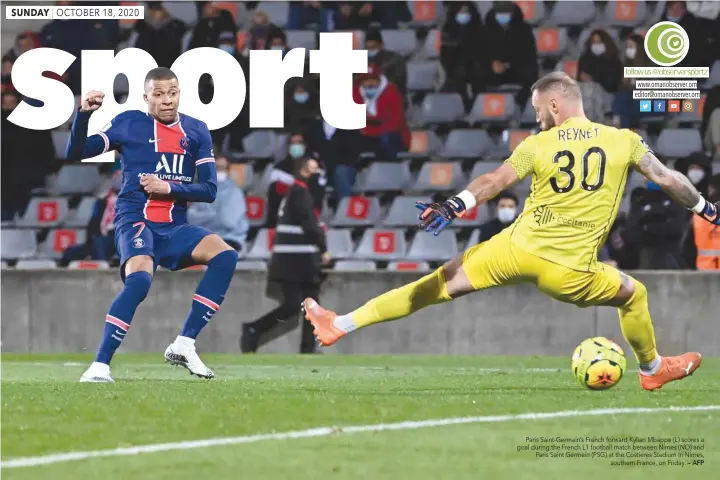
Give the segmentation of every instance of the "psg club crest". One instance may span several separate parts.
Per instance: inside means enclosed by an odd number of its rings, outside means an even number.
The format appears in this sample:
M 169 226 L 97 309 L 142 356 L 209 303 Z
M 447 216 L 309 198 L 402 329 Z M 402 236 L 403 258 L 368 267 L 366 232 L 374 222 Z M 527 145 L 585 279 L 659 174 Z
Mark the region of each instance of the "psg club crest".
M 183 149 L 187 150 L 190 144 L 189 138 L 187 136 L 183 136 L 180 141 L 180 145 Z
M 143 239 L 141 238 L 135 238 L 132 243 L 134 248 L 141 248 L 145 246 L 145 243 Z

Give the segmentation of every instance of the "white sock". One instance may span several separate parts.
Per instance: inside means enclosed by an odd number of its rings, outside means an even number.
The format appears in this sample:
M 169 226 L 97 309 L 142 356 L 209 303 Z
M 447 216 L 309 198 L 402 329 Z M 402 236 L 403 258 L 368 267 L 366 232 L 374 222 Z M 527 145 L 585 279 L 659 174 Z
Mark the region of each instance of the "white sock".
M 110 368 L 108 364 L 106 364 L 99 362 L 93 362 L 91 366 L 91 369 L 96 369 L 100 371 L 106 372 L 110 372 Z
M 350 333 L 358 328 L 353 319 L 351 314 L 347 314 L 345 315 L 341 315 L 337 316 L 333 322 L 333 325 L 337 328 L 347 333 Z
M 640 364 L 639 366 L 641 374 L 650 376 L 655 374 L 658 370 L 661 364 L 661 355 L 657 355 L 650 363 L 646 364 Z
M 178 336 L 175 341 L 175 343 L 176 343 L 183 346 L 194 348 L 195 344 L 195 339 L 189 338 L 191 337 Z

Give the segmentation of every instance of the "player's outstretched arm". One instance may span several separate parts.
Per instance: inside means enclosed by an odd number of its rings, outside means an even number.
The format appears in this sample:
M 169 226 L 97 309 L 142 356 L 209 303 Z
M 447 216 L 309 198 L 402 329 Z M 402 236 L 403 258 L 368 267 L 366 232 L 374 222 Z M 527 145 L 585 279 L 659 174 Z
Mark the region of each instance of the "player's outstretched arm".
M 648 151 L 643 156 L 635 167 L 641 173 L 648 179 L 656 184 L 677 202 L 696 213 L 710 222 L 716 224 L 720 224 L 720 215 L 718 215 L 718 205 L 707 202 L 699 193 L 690 180 L 681 173 L 669 168 L 657 159 L 653 153 Z
M 110 138 L 107 133 L 102 133 L 88 137 L 88 126 L 91 114 L 102 105 L 104 98 L 104 93 L 97 91 L 91 91 L 85 97 L 76 114 L 66 148 L 66 158 L 71 161 L 75 161 L 88 158 L 92 158 L 102 154 L 110 150 L 111 142 Z

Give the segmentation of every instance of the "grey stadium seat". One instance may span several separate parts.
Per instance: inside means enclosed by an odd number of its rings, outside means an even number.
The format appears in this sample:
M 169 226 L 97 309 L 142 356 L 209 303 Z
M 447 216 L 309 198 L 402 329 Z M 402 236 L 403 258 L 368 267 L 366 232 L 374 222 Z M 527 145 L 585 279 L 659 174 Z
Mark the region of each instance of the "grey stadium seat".
M 481 157 L 487 154 L 492 145 L 492 141 L 485 130 L 477 129 L 457 129 L 450 132 L 448 136 L 444 147 L 440 156 L 454 158 L 472 158 Z
M 67 216 L 68 212 L 68 203 L 66 198 L 47 198 L 33 197 L 29 203 L 23 217 L 17 223 L 18 226 L 29 227 L 51 227 L 56 226 L 63 222 Z
M 84 197 L 81 201 L 76 210 L 68 216 L 68 218 L 64 225 L 70 227 L 84 228 L 87 227 L 92 217 L 97 199 L 93 197 Z
M 0 235 L 1 241 L 1 246 L 0 253 L 3 259 L 20 259 L 31 258 L 35 256 L 37 252 L 37 248 L 36 235 L 35 231 L 25 229 L 21 230 L 11 229 L 4 229 Z
M 348 229 L 330 229 L 327 233 L 327 248 L 332 258 L 348 258 L 352 257 L 353 251 L 353 245 L 350 230 Z
M 395 52 L 404 56 L 410 56 L 417 48 L 417 39 L 414 31 L 410 30 L 383 30 L 381 31 L 384 49 Z
M 27 260 L 19 260 L 16 265 L 16 269 L 23 270 L 41 270 L 56 269 L 57 265 L 55 261 L 51 260 L 43 259 L 29 259 Z
M 451 225 L 451 227 L 458 228 L 464 228 L 477 226 L 491 220 L 490 210 L 487 204 L 478 206 L 468 212 L 463 216 L 456 219 Z
M 593 2 L 556 2 L 550 17 L 550 21 L 556 25 L 566 26 L 585 25 L 590 23 L 597 13 Z
M 265 261 L 259 260 L 239 260 L 235 268 L 236 271 L 267 271 L 267 265 Z
M 443 261 L 453 259 L 458 253 L 458 248 L 455 230 L 446 229 L 436 236 L 430 233 L 422 231 L 417 232 L 408 252 L 407 258 L 413 260 L 436 261 Z
M 543 2 L 522 2 L 517 4 L 523 12 L 524 20 L 529 24 L 534 26 L 543 21 L 546 15 L 546 8 Z M 476 2 L 482 5 L 486 3 L 491 4 L 491 2 Z
M 243 139 L 243 147 L 245 151 L 239 156 L 243 158 L 271 158 L 275 155 L 276 137 L 274 132 L 270 130 L 254 130 Z
M 417 262 L 397 261 L 389 262 L 386 269 L 389 271 L 400 272 L 405 272 L 409 271 L 414 272 L 429 272 L 431 269 L 429 264 L 424 261 Z
M 422 57 L 429 59 L 438 58 L 440 54 L 440 50 L 439 46 L 441 41 L 442 35 L 440 31 L 436 29 L 431 29 L 428 33 L 425 39 L 422 50 Z
M 503 162 L 487 161 L 481 161 L 475 163 L 471 171 L 470 177 L 470 181 L 471 181 L 479 176 L 492 171 L 500 167 Z
M 374 271 L 378 269 L 374 261 L 352 260 L 340 260 L 335 263 L 333 270 L 338 271 Z
M 357 191 L 392 191 L 403 190 L 408 187 L 412 179 L 408 161 L 400 162 L 373 162 L 366 170 L 361 173 L 359 180 L 356 184 Z
M 642 24 L 647 14 L 646 2 L 642 1 L 636 1 L 634 2 L 608 2 L 604 12 L 604 23 L 614 26 L 621 27 L 633 27 Z
M 63 166 L 58 173 L 57 177 L 51 189 L 51 194 L 56 195 L 83 194 L 94 194 L 101 184 L 101 177 L 97 166 L 90 164 L 69 164 Z
M 270 258 L 271 236 L 269 229 L 264 228 L 259 230 L 253 242 L 252 246 L 245 257 L 251 259 L 259 259 L 266 260 Z
M 537 125 L 536 114 L 534 109 L 530 100 L 529 99 L 520 117 L 520 123 L 523 125 Z
M 50 231 L 46 239 L 38 248 L 39 257 L 46 258 L 60 259 L 65 249 L 71 246 L 84 244 L 86 241 L 86 229 L 56 229 Z
M 515 112 L 515 104 L 514 96 L 510 94 L 498 94 L 481 94 L 476 97 L 467 119 L 468 123 L 487 122 L 506 122 L 512 118 Z
M 426 162 L 422 166 L 416 182 L 411 189 L 414 191 L 445 191 L 457 189 L 466 186 L 466 179 L 462 171 L 461 162 Z
M 65 151 L 68 140 L 70 136 L 70 130 L 52 130 L 51 134 L 56 156 L 59 159 L 65 159 L 66 157 Z
M 709 77 L 705 86 L 709 88 L 716 86 L 720 86 L 720 60 L 715 60 L 711 67 L 710 73 L 710 77 Z
M 169 1 L 171 2 L 164 2 L 164 5 L 170 15 L 182 21 L 187 25 L 194 25 L 197 21 L 198 11 L 195 4 L 188 2 Z
M 317 35 L 314 31 L 302 30 L 286 30 L 287 44 L 290 48 L 305 48 L 309 50 L 317 49 Z
M 403 227 L 410 227 L 418 225 L 418 216 L 420 212 L 414 203 L 418 202 L 431 203 L 432 199 L 428 196 L 397 196 L 393 201 L 386 217 L 382 222 L 382 226 Z
M 411 91 L 427 91 L 434 90 L 438 80 L 439 70 L 439 65 L 437 61 L 412 61 L 407 64 L 407 89 Z
M 480 228 L 477 228 L 473 230 L 464 247 L 465 250 L 479 243 L 480 235 Z
M 666 157 L 673 158 L 685 157 L 692 153 L 698 152 L 703 150 L 702 143 L 699 131 L 694 129 L 663 129 L 656 142 L 655 148 L 655 152 Z
M 357 259 L 382 260 L 388 261 L 404 259 L 406 255 L 407 246 L 404 235 L 404 231 L 400 229 L 388 229 L 384 230 L 376 229 L 366 229 L 356 251 L 354 257 Z
M 287 24 L 289 12 L 289 5 L 287 1 L 262 1 L 257 4 L 256 10 L 263 10 L 268 16 L 269 22 L 279 27 L 283 27 Z
M 460 95 L 456 93 L 435 93 L 427 95 L 424 99 L 421 106 L 420 117 L 423 124 L 444 123 L 450 123 L 462 120 L 465 115 L 465 111 L 462 99 Z
M 411 132 L 410 148 L 408 152 L 399 152 L 397 157 L 404 158 L 423 158 L 433 156 L 440 152 L 443 147 L 442 141 L 433 130 L 423 130 L 421 131 L 415 131 Z
M 634 189 L 639 188 L 645 188 L 647 184 L 647 179 L 640 173 L 636 171 L 631 171 L 629 177 L 626 182 L 625 195 L 630 195 Z
M 381 214 L 380 204 L 378 198 L 353 196 L 354 197 L 346 197 L 341 200 L 338 206 L 334 217 L 330 223 L 334 226 L 367 226 L 374 225 L 379 221 Z

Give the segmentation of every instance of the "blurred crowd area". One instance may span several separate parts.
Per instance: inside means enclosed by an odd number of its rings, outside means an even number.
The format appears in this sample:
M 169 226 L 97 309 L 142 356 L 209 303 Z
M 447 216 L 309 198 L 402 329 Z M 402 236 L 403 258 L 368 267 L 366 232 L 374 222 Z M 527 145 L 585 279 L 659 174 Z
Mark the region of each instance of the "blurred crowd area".
M 112 238 L 113 205 L 119 183 L 115 165 L 68 165 L 63 158 L 71 122 L 53 131 L 28 131 L 6 121 L 9 114 L 24 99 L 14 88 L 10 76 L 13 62 L 27 50 L 44 46 L 65 50 L 79 58 L 63 76 L 54 75 L 80 97 L 80 50 L 140 48 L 150 53 L 160 66 L 170 66 L 184 51 L 198 47 L 217 47 L 234 56 L 249 79 L 249 50 L 317 48 L 319 32 L 351 31 L 355 48 L 368 50 L 369 72 L 355 76 L 354 100 L 367 105 L 367 127 L 358 131 L 340 131 L 322 121 L 319 105 L 319 78 L 306 67 L 304 78 L 290 78 L 285 89 L 285 129 L 261 130 L 249 128 L 248 102 L 233 123 L 213 132 L 222 194 L 214 204 L 195 207 L 190 219 L 226 233 L 238 247 L 248 268 L 262 269 L 268 257 L 279 200 L 293 180 L 292 159 L 313 155 L 324 168 L 318 207 L 326 224 L 335 268 L 421 270 L 435 266 L 470 245 L 489 238 L 513 222 L 530 192 L 529 179 L 474 212 L 438 238 L 416 235 L 414 200 L 443 198 L 461 188 L 475 176 L 496 167 L 527 136 L 536 132 L 535 114 L 529 102 L 529 88 L 540 75 L 561 69 L 579 81 L 587 116 L 594 121 L 638 131 L 661 159 L 686 175 L 708 199 L 720 199 L 720 2 L 644 1 L 592 2 L 428 2 L 375 2 L 265 1 L 261 2 L 145 2 L 144 21 L 54 20 L 33 31 L 21 31 L 2 57 L 2 179 L 3 261 L 19 266 L 82 265 L 95 268 L 115 259 Z M 707 250 L 709 239 L 698 240 L 691 215 L 636 173 L 629 176 L 618 217 L 599 258 L 625 269 L 693 269 L 699 266 L 698 248 Z M 624 66 L 652 66 L 644 51 L 644 35 L 653 23 L 666 20 L 680 24 L 689 33 L 690 52 L 678 66 L 711 67 L 710 79 L 697 79 L 702 97 L 692 102 L 693 110 L 676 113 L 640 113 L 639 100 L 633 100 L 634 81 L 623 77 Z M 213 100 L 213 79 L 205 74 L 197 86 L 204 103 Z M 127 79 L 117 76 L 114 95 L 120 101 L 127 95 Z M 97 5 L 118 5 L 114 2 L 93 2 Z

